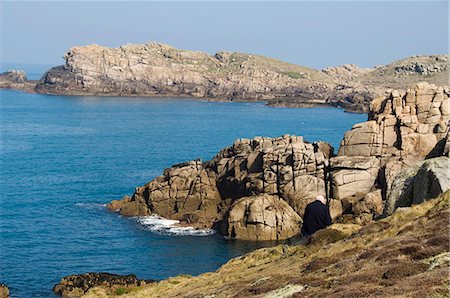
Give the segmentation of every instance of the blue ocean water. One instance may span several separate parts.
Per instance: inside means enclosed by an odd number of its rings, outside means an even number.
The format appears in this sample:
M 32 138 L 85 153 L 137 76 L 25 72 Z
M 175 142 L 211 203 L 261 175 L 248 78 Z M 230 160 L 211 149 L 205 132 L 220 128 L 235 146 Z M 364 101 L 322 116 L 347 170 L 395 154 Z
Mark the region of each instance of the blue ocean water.
M 346 113 L 341 109 L 327 108 L 297 109 L 267 107 L 259 103 L 215 103 L 185 99 L 159 99 L 139 98 L 50 96 L 3 90 L 0 94 L 1 113 L 0 252 L 0 282 L 9 284 L 13 297 L 52 297 L 52 287 L 65 275 L 95 271 L 103 271 L 121 274 L 135 273 L 139 278 L 160 279 L 179 274 L 198 274 L 216 269 L 231 258 L 256 248 L 259 244 L 236 241 L 230 242 L 217 235 L 199 237 L 163 235 L 149 231 L 135 220 L 121 217 L 106 210 L 103 204 L 133 192 L 134 188 L 147 182 L 161 173 L 163 169 L 173 164 L 197 158 L 209 159 L 222 148 L 231 144 L 236 138 L 262 136 L 279 136 L 285 134 L 303 135 L 309 141 L 324 140 L 337 147 L 344 133 L 355 123 L 365 121 L 366 115 Z

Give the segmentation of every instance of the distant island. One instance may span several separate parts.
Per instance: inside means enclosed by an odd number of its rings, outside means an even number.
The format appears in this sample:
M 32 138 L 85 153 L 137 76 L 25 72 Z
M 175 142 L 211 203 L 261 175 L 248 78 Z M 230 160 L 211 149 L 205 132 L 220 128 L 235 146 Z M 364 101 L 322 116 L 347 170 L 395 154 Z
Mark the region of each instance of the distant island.
M 115 49 L 96 45 L 72 47 L 64 56 L 66 64 L 49 69 L 39 81 L 27 81 L 25 74 L 17 71 L 0 74 L 0 88 L 10 88 L 46 94 L 110 96 L 153 96 L 192 97 L 216 101 L 263 101 L 272 106 L 293 107 L 307 107 L 325 105 L 339 107 L 355 112 L 368 112 L 371 100 L 386 93 L 390 89 L 405 89 L 418 82 L 422 81 L 440 85 L 448 85 L 448 55 L 413 56 L 387 65 L 366 69 L 350 64 L 318 70 L 292 64 L 258 55 L 235 52 L 218 52 L 214 55 L 201 52 L 182 50 L 160 43 L 154 42 L 140 45 L 128 44 Z

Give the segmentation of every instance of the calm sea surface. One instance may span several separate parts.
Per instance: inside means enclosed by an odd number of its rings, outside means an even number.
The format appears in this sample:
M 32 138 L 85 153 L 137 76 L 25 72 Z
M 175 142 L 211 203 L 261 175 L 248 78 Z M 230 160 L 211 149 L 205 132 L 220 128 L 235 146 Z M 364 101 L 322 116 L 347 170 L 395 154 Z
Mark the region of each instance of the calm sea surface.
M 366 115 L 350 114 L 338 109 L 328 108 L 300 109 L 270 108 L 258 103 L 213 103 L 184 99 L 117 98 L 47 96 L 5 90 L 0 92 L 1 113 L 0 216 L 0 282 L 9 284 L 13 297 L 52 297 L 52 286 L 66 275 L 91 271 L 103 271 L 121 274 L 135 273 L 139 278 L 160 279 L 179 274 L 198 274 L 216 269 L 231 258 L 254 249 L 258 244 L 237 241 L 229 242 L 217 235 L 201 236 L 171 236 L 153 232 L 133 219 L 123 218 L 106 210 L 103 204 L 133 192 L 134 188 L 147 182 L 162 172 L 164 168 L 173 164 L 197 158 L 209 159 L 223 147 L 232 144 L 236 138 L 262 136 L 279 136 L 287 133 L 304 136 L 308 141 L 321 140 L 328 141 L 337 147 L 344 132 L 357 122 L 365 121 Z

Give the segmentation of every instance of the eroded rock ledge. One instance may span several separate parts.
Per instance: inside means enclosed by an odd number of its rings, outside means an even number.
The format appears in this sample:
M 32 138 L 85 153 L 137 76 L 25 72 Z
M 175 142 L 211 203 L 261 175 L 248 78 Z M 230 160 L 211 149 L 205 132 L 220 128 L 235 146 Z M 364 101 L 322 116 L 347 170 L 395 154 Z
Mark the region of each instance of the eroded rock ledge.
M 344 216 L 358 223 L 370 221 L 375 217 L 392 213 L 398 207 L 418 203 L 412 200 L 412 194 L 421 191 L 420 200 L 425 200 L 450 187 L 449 176 L 442 172 L 448 169 L 449 129 L 449 88 L 422 83 L 406 91 L 394 91 L 373 101 L 368 121 L 356 125 L 344 135 L 337 157 L 333 155 L 333 148 L 324 142 L 308 143 L 300 137 L 286 135 L 278 138 L 267 138 L 241 139 L 221 151 L 210 161 L 204 162 L 197 160 L 173 166 L 165 170 L 163 174 L 142 187 L 138 187 L 133 196 L 109 203 L 108 208 L 127 216 L 155 214 L 200 228 L 214 228 L 227 237 L 250 240 L 279 240 L 288 238 L 298 233 L 301 227 L 301 217 L 307 204 L 319 193 L 328 197 L 333 218 Z M 405 182 L 401 173 L 416 167 L 419 174 L 410 187 L 411 179 Z
M 73 275 L 67 276 L 61 279 L 61 280 L 53 289 L 54 293 L 58 294 L 64 297 L 79 297 L 85 294 L 90 288 L 99 287 L 105 290 L 109 294 L 123 294 L 135 287 L 147 285 L 156 281 L 153 280 L 140 280 L 134 275 L 121 275 L 105 273 L 84 273 L 86 274 Z

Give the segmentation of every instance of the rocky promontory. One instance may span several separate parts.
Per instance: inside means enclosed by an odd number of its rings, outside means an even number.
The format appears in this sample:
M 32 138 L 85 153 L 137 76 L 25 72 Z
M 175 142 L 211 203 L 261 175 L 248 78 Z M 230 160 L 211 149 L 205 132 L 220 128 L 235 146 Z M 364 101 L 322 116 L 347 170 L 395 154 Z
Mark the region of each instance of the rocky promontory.
M 282 240 L 298 234 L 305 206 L 319 194 L 327 196 L 333 218 L 360 223 L 369 222 L 378 217 L 391 214 L 397 208 L 421 202 L 437 195 L 450 188 L 450 178 L 447 172 L 449 163 L 449 88 L 421 83 L 407 90 L 401 91 L 394 90 L 372 102 L 367 122 L 357 124 L 346 133 L 336 156 L 332 147 L 324 142 L 308 143 L 300 137 L 286 135 L 278 138 L 267 138 L 241 139 L 221 151 L 210 161 L 205 162 L 198 160 L 176 165 L 165 170 L 163 174 L 142 187 L 137 187 L 133 196 L 109 203 L 108 208 L 127 216 L 157 214 L 199 228 L 213 228 L 229 238 L 249 240 Z M 411 169 L 416 169 L 415 179 L 405 178 Z
M 64 56 L 66 64 L 50 69 L 37 84 L 35 89 L 38 93 L 72 95 L 125 96 L 186 96 L 212 100 L 253 101 L 264 101 L 273 106 L 307 107 L 321 105 L 342 107 L 350 111 L 368 112 L 370 100 L 383 94 L 388 88 L 405 88 L 419 81 L 426 81 L 441 85 L 448 85 L 447 55 L 425 56 L 412 57 L 384 66 L 368 69 L 362 69 L 353 65 L 347 65 L 319 70 L 292 64 L 258 55 L 235 52 L 220 51 L 213 55 L 201 52 L 182 50 L 155 42 L 138 45 L 128 44 L 115 49 L 96 45 L 73 47 Z

